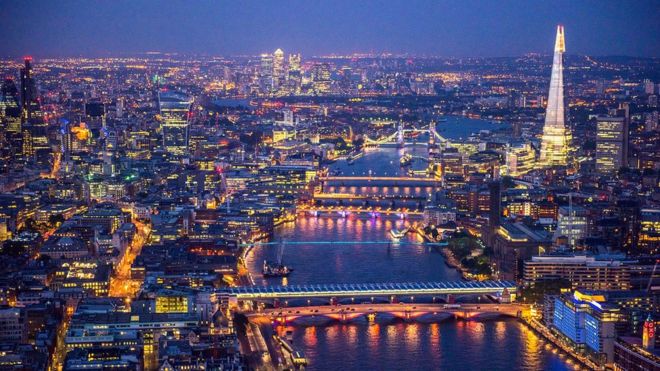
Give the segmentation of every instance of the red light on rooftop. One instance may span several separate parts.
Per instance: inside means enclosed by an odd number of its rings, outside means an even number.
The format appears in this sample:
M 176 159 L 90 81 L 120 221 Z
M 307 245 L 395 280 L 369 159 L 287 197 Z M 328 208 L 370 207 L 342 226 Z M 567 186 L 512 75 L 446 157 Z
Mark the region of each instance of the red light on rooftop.
M 24 59 L 26 61 L 32 61 L 33 57 L 32 59 L 32 56 L 25 56 Z

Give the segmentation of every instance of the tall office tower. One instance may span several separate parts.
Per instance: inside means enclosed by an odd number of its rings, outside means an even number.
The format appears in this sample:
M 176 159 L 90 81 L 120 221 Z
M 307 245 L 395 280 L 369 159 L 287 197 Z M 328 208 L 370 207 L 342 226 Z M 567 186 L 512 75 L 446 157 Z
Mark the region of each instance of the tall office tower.
M 35 109 L 38 109 L 36 85 L 32 76 L 31 57 L 26 57 L 24 60 L 24 68 L 20 69 L 21 81 L 21 98 L 22 120 L 25 122 L 30 119 Z
M 281 49 L 277 49 L 273 55 L 273 83 L 275 88 L 278 88 L 284 84 L 285 78 L 284 52 Z
M 629 161 L 629 145 L 630 125 L 631 121 L 630 116 L 630 105 L 627 101 L 622 103 L 620 103 L 616 111 L 616 116 L 624 119 L 623 123 L 622 152 L 622 166 L 637 168 L 638 166 L 634 160 L 631 164 Z
M 169 155 L 179 156 L 187 154 L 188 149 L 188 138 L 190 114 L 194 98 L 183 93 L 174 91 L 160 91 L 158 95 L 161 120 L 161 128 L 163 140 L 163 147 Z
M 273 56 L 269 54 L 262 54 L 260 61 L 260 70 L 259 75 L 261 89 L 265 92 L 271 92 L 273 89 Z
M 7 110 L 10 110 L 19 108 L 19 95 L 18 90 L 15 84 L 13 79 L 7 77 L 3 82 L 0 89 L 0 117 L 5 115 Z
M 0 127 L 8 133 L 20 134 L 21 130 L 21 111 L 19 93 L 17 88 L 13 80 L 8 78 L 3 81 L 0 93 L 0 117 L 2 125 Z
M 312 72 L 314 92 L 318 94 L 324 94 L 330 91 L 331 80 L 331 76 L 330 67 L 328 63 L 322 63 L 314 65 Z
M 541 156 L 540 161 L 543 166 L 565 166 L 568 162 L 569 147 L 571 139 L 571 132 L 566 128 L 564 105 L 563 72 L 563 55 L 565 48 L 564 30 L 563 26 L 559 25 L 557 31 L 553 62 L 545 121 L 543 132 L 541 147 Z
M 21 83 L 21 108 L 22 154 L 26 160 L 33 161 L 38 165 L 47 166 L 50 159 L 51 149 L 47 133 L 47 124 L 42 117 L 38 100 L 38 95 L 34 78 L 32 76 L 31 57 L 24 58 L 24 68 L 20 69 Z
M 287 85 L 289 88 L 290 92 L 299 93 L 301 88 L 302 83 L 301 54 L 290 54 L 288 60 L 288 68 Z
M 301 67 L 301 55 L 299 54 L 290 54 L 288 60 L 289 67 L 289 71 L 300 71 Z
M 621 117 L 599 117 L 597 121 L 596 152 L 596 169 L 599 173 L 608 174 L 615 174 L 621 167 L 626 165 L 624 162 L 624 146 L 625 118 Z

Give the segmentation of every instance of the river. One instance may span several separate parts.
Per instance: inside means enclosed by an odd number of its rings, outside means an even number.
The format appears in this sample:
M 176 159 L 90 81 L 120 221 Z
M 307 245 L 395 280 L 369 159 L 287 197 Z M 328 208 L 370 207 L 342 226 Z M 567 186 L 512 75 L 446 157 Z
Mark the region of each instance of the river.
M 365 322 L 296 325 L 292 327 L 294 346 L 304 352 L 309 362 L 309 370 L 523 370 L 565 370 L 577 368 L 570 359 L 556 350 L 515 319 L 502 319 L 482 321 L 463 321 L 449 320 L 439 323 L 406 323 L 392 319 L 369 324 Z M 374 218 L 351 215 L 345 218 L 324 215 L 316 217 L 302 215 L 293 223 L 282 225 L 276 229 L 276 240 L 311 243 L 285 245 L 284 262 L 296 269 L 288 278 L 265 279 L 259 273 L 263 260 L 275 260 L 277 253 L 277 246 L 257 246 L 248 254 L 247 262 L 257 285 L 336 283 L 397 282 L 449 280 L 459 280 L 459 274 L 446 266 L 440 253 L 428 247 L 404 242 L 416 242 L 418 237 L 410 235 L 402 243 L 382 244 L 366 244 L 362 242 L 388 241 L 388 231 L 393 228 L 401 229 L 410 222 L 396 218 Z M 372 175 L 392 175 L 400 173 L 399 159 L 404 151 L 422 156 L 427 149 L 420 147 L 387 148 L 370 151 L 352 165 L 340 161 L 332 165 L 332 170 L 339 170 L 346 175 L 367 173 L 371 170 Z M 429 191 L 424 187 L 409 187 L 408 192 L 423 194 Z M 469 129 L 476 132 L 496 124 L 481 122 L 481 127 Z M 329 245 L 323 241 L 354 241 L 355 243 Z M 462 126 L 459 133 L 450 132 L 448 127 L 443 134 L 460 136 L 466 130 Z M 354 189 L 349 186 L 349 192 L 364 192 L 366 187 L 358 186 Z M 345 188 L 338 186 L 332 192 L 346 192 Z M 402 187 L 396 191 L 406 192 Z M 284 328 L 275 329 L 283 333 Z

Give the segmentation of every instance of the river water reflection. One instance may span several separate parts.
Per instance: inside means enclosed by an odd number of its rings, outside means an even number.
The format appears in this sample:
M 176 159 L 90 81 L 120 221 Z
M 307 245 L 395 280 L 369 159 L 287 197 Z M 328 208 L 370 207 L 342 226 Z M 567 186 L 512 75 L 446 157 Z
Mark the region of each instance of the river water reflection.
M 409 323 L 394 319 L 370 324 L 366 322 L 296 325 L 291 327 L 294 346 L 304 352 L 309 362 L 308 370 L 565 370 L 578 367 L 513 318 L 483 321 L 460 321 L 450 320 L 440 323 Z M 257 285 L 336 283 L 399 282 L 453 280 L 459 279 L 459 273 L 445 265 L 442 255 L 426 246 L 405 243 L 418 241 L 416 236 L 407 236 L 404 243 L 380 244 L 369 244 L 364 242 L 387 241 L 390 228 L 402 229 L 411 222 L 395 218 L 321 216 L 300 216 L 296 222 L 283 225 L 276 229 L 276 240 L 306 242 L 302 244 L 285 244 L 284 262 L 296 270 L 285 280 L 279 278 L 265 279 L 259 274 L 263 260 L 275 260 L 277 253 L 277 246 L 257 246 L 248 254 L 247 262 Z M 351 165 L 344 162 L 334 163 L 331 168 L 348 175 L 372 171 L 372 175 L 391 175 L 400 173 L 399 160 L 403 150 L 423 155 L 427 148 L 421 147 L 390 148 L 371 151 Z M 352 243 L 330 245 L 330 241 L 351 241 Z M 414 194 L 425 194 L 427 189 L 414 189 Z M 365 190 L 348 189 L 355 193 Z M 345 192 L 338 189 L 332 192 Z

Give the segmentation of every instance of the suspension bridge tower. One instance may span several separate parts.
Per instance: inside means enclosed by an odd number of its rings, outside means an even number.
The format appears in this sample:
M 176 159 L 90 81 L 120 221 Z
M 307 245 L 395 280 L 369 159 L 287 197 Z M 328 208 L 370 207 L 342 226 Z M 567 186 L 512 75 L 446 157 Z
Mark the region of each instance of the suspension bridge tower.
M 397 144 L 399 147 L 403 147 L 404 143 L 404 136 L 403 123 L 400 121 L 399 120 L 397 131 Z

